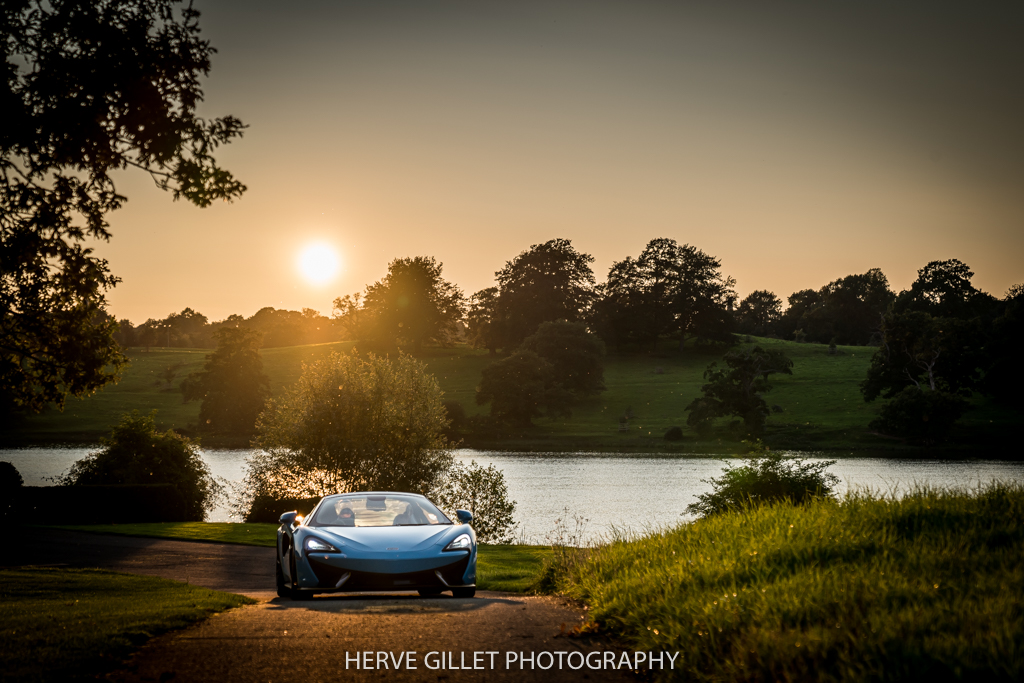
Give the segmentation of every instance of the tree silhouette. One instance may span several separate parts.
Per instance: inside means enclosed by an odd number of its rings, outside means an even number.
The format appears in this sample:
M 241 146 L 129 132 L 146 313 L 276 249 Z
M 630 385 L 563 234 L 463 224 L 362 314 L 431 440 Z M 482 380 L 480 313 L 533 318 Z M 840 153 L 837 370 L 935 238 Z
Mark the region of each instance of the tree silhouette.
M 224 327 L 214 333 L 219 347 L 209 356 L 203 370 L 193 373 L 181 383 L 185 401 L 202 400 L 199 417 L 202 428 L 213 431 L 246 434 L 253 432 L 257 418 L 270 398 L 269 381 L 264 372 L 259 350 L 263 336 L 261 332 L 243 327 Z
M 496 273 L 499 293 L 498 308 L 503 324 L 503 348 L 509 349 L 517 347 L 524 339 L 535 332 L 542 322 L 561 320 L 576 322 L 584 319 L 594 298 L 595 279 L 590 266 L 594 258 L 590 255 L 576 251 L 567 239 L 554 239 L 542 244 L 534 245 L 506 264 L 502 270 Z
M 680 350 L 690 337 L 705 340 L 728 341 L 731 327 L 730 305 L 735 298 L 733 279 L 722 275 L 720 261 L 689 244 L 679 245 L 673 239 L 659 238 L 650 241 L 637 259 L 628 258 L 612 265 L 607 282 L 601 289 L 602 299 L 595 307 L 595 325 L 618 345 L 623 341 L 634 341 L 655 346 L 660 336 L 678 333 Z
M 205 121 L 194 113 L 203 96 L 198 79 L 209 72 L 212 47 L 199 37 L 198 12 L 189 4 L 177 10 L 175 0 L 113 0 L 107 3 L 78 0 L 14 0 L 3 5 L 4 84 L 0 96 L 5 125 L 0 130 L 0 276 L 0 388 L 20 406 L 39 411 L 50 401 L 62 407 L 67 394 L 82 396 L 113 380 L 125 361 L 112 337 L 117 323 L 98 315 L 105 305 L 105 292 L 119 281 L 85 244 L 87 239 L 110 239 L 106 215 L 127 201 L 116 189 L 111 173 L 131 166 L 148 172 L 160 188 L 199 206 L 239 196 L 246 188 L 217 165 L 212 155 L 217 147 L 241 135 L 244 125 L 232 116 Z

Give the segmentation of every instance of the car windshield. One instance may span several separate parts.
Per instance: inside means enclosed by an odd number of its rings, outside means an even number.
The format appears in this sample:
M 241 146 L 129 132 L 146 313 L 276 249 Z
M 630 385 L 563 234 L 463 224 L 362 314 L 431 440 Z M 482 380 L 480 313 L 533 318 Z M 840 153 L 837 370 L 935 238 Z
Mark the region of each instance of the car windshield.
M 311 521 L 306 524 L 311 527 L 342 526 L 369 527 L 434 525 L 453 524 L 441 511 L 424 497 L 406 494 L 346 494 L 327 498 L 321 503 Z

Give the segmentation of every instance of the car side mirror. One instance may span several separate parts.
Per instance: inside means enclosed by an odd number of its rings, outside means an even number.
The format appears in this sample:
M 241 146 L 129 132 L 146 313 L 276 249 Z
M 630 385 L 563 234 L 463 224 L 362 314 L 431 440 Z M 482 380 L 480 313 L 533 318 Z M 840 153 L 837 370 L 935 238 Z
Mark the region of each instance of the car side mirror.
M 469 524 L 473 521 L 473 516 L 471 512 L 464 510 L 457 510 L 456 514 L 458 521 L 462 524 Z
M 280 516 L 279 520 L 282 525 L 291 526 L 294 522 L 298 514 L 297 511 L 293 511 L 284 513 Z

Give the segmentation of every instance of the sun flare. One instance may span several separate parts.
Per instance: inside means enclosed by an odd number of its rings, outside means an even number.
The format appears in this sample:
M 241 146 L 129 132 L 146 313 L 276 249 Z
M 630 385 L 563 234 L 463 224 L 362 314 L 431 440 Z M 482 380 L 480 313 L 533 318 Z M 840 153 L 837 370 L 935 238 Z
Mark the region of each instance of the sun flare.
M 315 243 L 307 246 L 301 251 L 298 262 L 300 273 L 310 283 L 316 285 L 326 284 L 334 279 L 338 272 L 340 265 L 338 256 L 334 248 L 324 243 Z

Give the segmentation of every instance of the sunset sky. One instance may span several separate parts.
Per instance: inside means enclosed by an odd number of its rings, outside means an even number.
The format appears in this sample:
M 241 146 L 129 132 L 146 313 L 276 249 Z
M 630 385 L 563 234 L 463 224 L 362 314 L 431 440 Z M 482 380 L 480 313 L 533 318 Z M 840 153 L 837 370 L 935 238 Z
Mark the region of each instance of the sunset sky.
M 112 314 L 138 323 L 190 307 L 217 321 L 234 312 L 248 316 L 263 306 L 330 312 L 332 300 L 380 278 L 394 257 L 433 255 L 467 295 L 493 284 L 494 272 L 531 244 L 562 236 L 593 257 L 599 282 L 612 262 L 639 253 L 651 238 L 668 237 L 718 256 L 741 296 L 766 288 L 781 296 L 879 266 L 898 291 L 930 260 L 960 258 L 975 270 L 975 285 L 998 296 L 1024 278 L 1024 16 L 1023 4 L 676 2 L 306 2 L 197 0 L 205 36 L 218 50 L 206 88 L 203 116 L 235 115 L 251 126 L 244 138 L 221 150 L 217 158 L 250 188 L 242 200 L 205 209 L 174 201 L 138 171 L 117 178 L 130 202 L 111 217 L 113 239 L 96 250 L 123 281 L 109 296 Z M 298 265 L 303 249 L 316 241 L 336 249 L 337 277 L 316 284 L 302 277 Z

